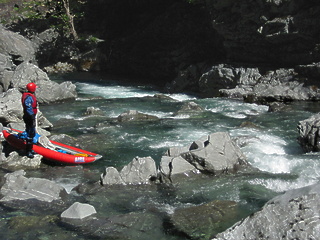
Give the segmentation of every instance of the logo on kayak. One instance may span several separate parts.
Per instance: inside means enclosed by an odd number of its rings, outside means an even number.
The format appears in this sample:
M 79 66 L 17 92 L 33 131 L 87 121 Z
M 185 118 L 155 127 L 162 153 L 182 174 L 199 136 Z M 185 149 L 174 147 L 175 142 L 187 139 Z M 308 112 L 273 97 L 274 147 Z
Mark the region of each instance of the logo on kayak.
M 85 157 L 75 157 L 75 162 L 77 163 L 81 163 L 85 162 Z

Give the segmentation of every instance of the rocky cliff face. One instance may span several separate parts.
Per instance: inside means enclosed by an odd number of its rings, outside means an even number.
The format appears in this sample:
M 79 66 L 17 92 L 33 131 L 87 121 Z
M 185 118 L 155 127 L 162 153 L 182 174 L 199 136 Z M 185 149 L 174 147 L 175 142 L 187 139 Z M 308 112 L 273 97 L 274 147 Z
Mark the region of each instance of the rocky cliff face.
M 171 81 L 179 71 L 183 71 L 192 64 L 207 63 L 198 71 L 203 75 L 205 67 L 210 68 L 213 63 L 225 63 L 264 68 L 291 68 L 320 61 L 320 2 L 313 0 L 309 1 L 295 0 L 224 0 L 199 0 L 190 5 L 186 0 L 171 1 L 128 1 L 124 0 L 116 1 L 104 1 L 100 0 L 88 4 L 86 18 L 82 30 L 94 32 L 107 41 L 100 45 L 103 57 L 100 62 L 102 70 L 132 74 L 160 80 L 165 79 Z M 197 81 L 197 77 L 191 76 L 191 81 Z M 195 87 L 189 86 L 189 90 Z
M 76 19 L 76 29 L 80 36 L 93 36 L 101 40 L 92 47 L 85 41 L 74 44 L 65 40 L 65 36 L 48 35 L 47 42 L 38 44 L 37 59 L 40 67 L 44 67 L 57 62 L 71 62 L 80 70 L 85 69 L 79 65 L 86 64 L 85 71 L 94 70 L 133 77 L 146 78 L 150 82 L 163 85 L 184 74 L 183 80 L 185 87 L 178 89 L 183 90 L 202 91 L 198 86 L 200 77 L 211 69 L 212 65 L 227 64 L 234 67 L 259 68 L 259 74 L 264 75 L 267 71 L 282 68 L 300 70 L 295 73 L 303 73 L 303 78 L 319 79 L 319 71 L 316 63 L 320 62 L 320 2 L 315 0 L 304 1 L 299 0 L 197 0 L 190 3 L 185 0 L 142 0 L 138 1 L 126 0 L 97 0 L 87 2 L 83 9 L 84 19 Z M 37 25 L 29 19 L 28 24 L 17 24 L 14 29 L 24 35 Z M 41 22 L 35 32 L 44 32 L 51 24 L 50 20 Z M 35 35 L 32 39 L 38 39 L 41 34 Z M 312 69 L 302 66 L 312 64 Z M 192 66 L 192 72 L 186 70 Z M 216 93 L 221 89 L 213 89 Z M 233 83 L 232 87 L 237 85 Z
M 206 1 L 207 8 L 211 14 L 211 19 L 213 27 L 224 39 L 224 47 L 227 53 L 227 57 L 232 61 L 254 63 L 262 63 L 277 66 L 288 66 L 304 64 L 320 61 L 320 30 L 319 26 L 320 20 L 320 2 L 315 0 L 311 1 L 296 0 L 261 0 L 257 1 L 249 0 L 227 0 L 225 1 L 213 0 Z
M 157 79 L 159 83 L 175 77 L 178 69 L 188 66 L 193 63 L 200 62 L 206 60 L 219 60 L 224 57 L 222 42 L 220 37 L 212 27 L 209 14 L 203 6 L 193 5 L 184 0 L 171 1 L 169 0 L 154 0 L 132 1 L 124 0 L 110 1 L 99 0 L 97 1 L 90 1 L 86 9 L 86 16 L 82 26 L 82 31 L 90 32 L 100 38 L 106 41 L 99 45 L 102 55 L 99 61 L 102 70 L 112 72 L 139 76 L 148 78 Z

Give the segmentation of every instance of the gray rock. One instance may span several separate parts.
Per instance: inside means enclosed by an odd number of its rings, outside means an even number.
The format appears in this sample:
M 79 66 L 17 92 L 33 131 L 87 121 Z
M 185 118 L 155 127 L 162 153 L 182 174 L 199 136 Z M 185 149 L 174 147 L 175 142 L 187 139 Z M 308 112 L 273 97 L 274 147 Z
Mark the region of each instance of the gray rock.
M 16 33 L 6 30 L 1 24 L 0 27 L 0 52 L 11 57 L 14 61 L 23 62 L 35 61 L 35 50 L 31 41 Z
M 33 82 L 39 85 L 39 83 L 44 81 L 49 82 L 51 82 L 49 78 L 46 73 L 42 71 L 39 67 L 34 64 L 27 62 L 23 62 L 17 66 L 14 72 L 13 76 L 11 80 L 11 87 L 19 89 L 20 92 L 24 92 L 26 90 L 26 86 L 29 82 Z M 37 89 L 36 93 L 38 96 L 39 90 L 39 89 Z
M 110 167 L 106 168 L 105 173 L 101 175 L 100 181 L 102 185 L 125 184 L 151 184 L 152 180 L 157 178 L 157 170 L 155 162 L 151 157 L 146 157 L 142 158 L 136 157 L 127 165 L 123 167 L 119 173 L 116 168 Z
M 158 120 L 158 117 L 146 114 L 141 113 L 136 110 L 131 110 L 127 111 L 118 116 L 117 120 L 120 122 L 134 122 L 147 121 Z
M 180 109 L 173 115 L 177 116 L 175 115 L 189 114 L 193 114 L 200 113 L 204 111 L 204 108 L 203 108 L 199 105 L 194 102 L 188 102 L 184 103 Z
M 80 202 L 76 202 L 73 204 L 66 210 L 61 214 L 61 218 L 82 219 L 97 213 L 94 207 L 88 204 L 78 203 Z
M 10 153 L 9 156 L 2 161 L 0 159 L 0 163 L 2 168 L 14 171 L 20 169 L 34 169 L 39 168 L 41 164 L 42 156 L 37 154 L 31 159 L 26 156 L 21 156 L 16 152 L 14 151 Z
M 18 90 L 14 88 L 15 89 L 10 89 L 6 92 L 0 94 L 0 122 L 4 123 L 4 124 L 12 122 L 21 122 L 23 113 L 22 105 L 20 104 L 21 94 Z M 19 104 L 16 103 L 18 102 Z
M 160 171 L 164 174 L 168 176 L 171 176 L 177 174 L 182 174 L 182 173 L 186 174 L 190 172 L 196 172 L 197 170 L 195 167 L 183 158 L 180 156 L 172 158 L 173 157 L 164 156 L 161 158 L 160 167 Z
M 86 116 L 102 116 L 104 115 L 103 111 L 99 108 L 91 107 L 87 107 L 87 108 L 84 114 Z
M 157 176 L 157 170 L 155 162 L 151 157 L 144 157 L 142 158 L 136 157 L 127 165 L 120 171 L 120 175 L 124 182 L 128 184 L 149 184 L 152 178 Z
M 120 174 L 116 168 L 112 167 L 108 167 L 104 170 L 106 171 L 102 174 L 101 173 L 100 181 L 102 185 L 109 185 L 120 184 L 124 185 L 125 183 L 123 179 L 121 178 Z
M 309 152 L 313 151 L 316 152 L 320 151 L 320 114 L 315 114 L 309 118 L 299 122 L 297 127 L 299 135 L 298 137 L 298 141 L 300 145 L 301 145 L 305 152 Z
M 54 125 L 50 122 L 48 120 L 38 108 L 37 119 L 37 129 L 36 129 L 38 134 L 46 136 L 50 136 L 48 135 L 52 134 L 44 129 L 51 129 L 53 126 Z M 10 122 L 7 126 L 7 127 L 23 131 L 25 130 L 25 124 L 21 119 L 20 122 Z M 0 115 L 1 117 L 1 113 L 0 111 Z
M 182 157 L 197 168 L 200 171 L 213 173 L 222 172 L 234 171 L 241 165 L 248 165 L 246 158 L 239 148 L 231 139 L 228 133 L 224 132 L 220 132 L 209 135 L 208 137 L 203 143 L 203 147 L 197 143 L 198 148 L 193 147 L 193 149 L 186 153 L 181 154 Z
M 236 78 L 235 73 L 232 68 L 226 67 L 222 64 L 215 66 L 213 66 L 210 70 L 206 72 L 200 77 L 199 82 L 199 89 L 202 95 L 205 96 L 210 97 L 214 97 L 219 96 L 219 90 L 222 89 L 227 88 L 231 88 L 235 87 L 237 83 L 237 79 Z
M 182 147 L 170 147 L 165 154 L 165 156 L 175 157 L 180 155 L 181 153 L 188 152 L 189 150 L 189 146 L 186 146 Z
M 20 170 L 15 172 L 6 174 L 5 177 L 5 182 L 0 191 L 3 197 L 0 200 L 0 202 L 6 202 L 16 200 L 24 201 L 34 199 L 45 202 L 51 202 L 55 200 L 61 200 L 62 195 L 67 194 L 64 188 L 51 181 L 46 179 L 36 178 L 25 178 L 26 171 Z
M 50 81 L 51 82 L 43 81 L 38 84 L 39 86 L 39 91 L 37 92 L 37 96 L 39 100 L 39 102 L 45 103 L 49 103 L 62 101 L 69 100 L 74 100 L 77 96 L 76 87 L 73 83 L 69 81 L 63 82 L 60 84 Z
M 188 147 L 183 147 L 170 148 L 161 159 L 159 170 L 160 181 L 165 182 L 174 182 L 176 178 L 181 179 L 182 175 L 186 176 L 190 176 L 190 174 L 198 174 L 199 172 L 215 174 L 221 172 L 235 172 L 242 166 L 247 166 L 249 165 L 246 158 L 237 145 L 230 137 L 228 133 L 224 132 L 218 132 L 201 138 L 195 141 Z
M 4 92 L 8 90 L 9 88 L 13 73 L 12 69 L 14 68 L 14 65 L 11 60 L 9 56 L 4 54 L 0 53 L 0 93 L 4 91 Z
M 76 86 L 70 82 L 64 82 L 59 84 L 50 80 L 45 72 L 44 72 L 39 68 L 36 65 L 25 62 L 18 66 L 14 72 L 13 77 L 11 81 L 11 85 L 15 88 L 18 88 L 21 92 L 25 91 L 25 86 L 30 82 L 34 82 L 38 87 L 36 93 L 37 99 L 39 103 L 50 103 L 70 99 L 74 100 L 77 95 L 76 90 Z
M 293 69 L 279 69 L 274 71 L 269 71 L 263 75 L 256 75 L 255 81 L 251 81 L 246 84 L 243 84 L 239 81 L 236 87 L 232 89 L 220 89 L 221 96 L 232 97 L 242 97 L 248 102 L 255 102 L 265 104 L 269 102 L 275 102 L 273 101 L 282 102 L 300 100 L 307 100 L 316 99 L 320 97 L 315 88 L 305 86 L 303 81 L 299 79 Z
M 251 215 L 242 221 L 237 223 L 225 231 L 216 235 L 215 240 L 236 240 L 259 239 L 283 239 L 287 240 L 292 239 L 317 239 L 320 231 L 320 220 L 319 216 L 320 206 L 319 200 L 320 194 L 320 184 L 318 183 L 313 185 L 298 189 L 288 191 L 284 194 L 271 199 L 261 210 Z

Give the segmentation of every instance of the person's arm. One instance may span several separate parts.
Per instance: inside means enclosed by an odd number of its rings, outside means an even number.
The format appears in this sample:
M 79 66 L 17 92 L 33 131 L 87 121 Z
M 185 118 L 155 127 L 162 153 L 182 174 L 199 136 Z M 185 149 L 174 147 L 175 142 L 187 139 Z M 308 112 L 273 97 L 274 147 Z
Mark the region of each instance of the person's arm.
M 34 118 L 35 118 L 35 116 L 32 105 L 33 105 L 33 101 L 32 97 L 28 96 L 27 96 L 24 103 L 25 105 L 27 114 Z

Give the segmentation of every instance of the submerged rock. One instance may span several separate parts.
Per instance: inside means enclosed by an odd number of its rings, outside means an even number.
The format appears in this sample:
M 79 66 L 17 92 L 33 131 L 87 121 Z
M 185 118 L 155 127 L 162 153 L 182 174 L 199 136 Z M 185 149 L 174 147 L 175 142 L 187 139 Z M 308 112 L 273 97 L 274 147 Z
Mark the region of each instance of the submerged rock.
M 91 107 L 87 107 L 87 108 L 83 115 L 86 116 L 102 116 L 104 115 L 103 111 L 99 108 Z
M 142 113 L 141 113 L 136 110 L 131 110 L 127 111 L 118 116 L 117 120 L 120 122 L 131 122 L 150 121 L 158 120 L 158 117 Z
M 182 105 L 181 109 L 177 111 L 174 115 L 174 116 L 186 114 L 193 114 L 200 113 L 204 111 L 204 108 L 203 108 L 199 105 L 194 102 L 187 102 Z
M 237 206 L 236 202 L 232 201 L 223 201 L 215 200 L 215 201 L 205 204 L 198 206 L 191 207 L 178 209 L 170 216 L 170 221 L 173 226 L 176 230 L 185 234 L 192 239 L 204 239 L 202 240 L 210 239 L 213 237 L 228 225 L 232 224 L 232 220 L 236 217 L 237 213 Z
M 163 233 L 162 224 L 162 218 L 155 214 L 150 213 L 146 212 L 131 212 L 131 213 L 113 216 L 109 218 L 90 217 L 82 219 L 67 219 L 65 218 L 61 220 L 73 229 L 77 229 L 90 238 L 91 237 L 95 239 L 128 239 L 137 240 L 164 239 L 165 234 Z

